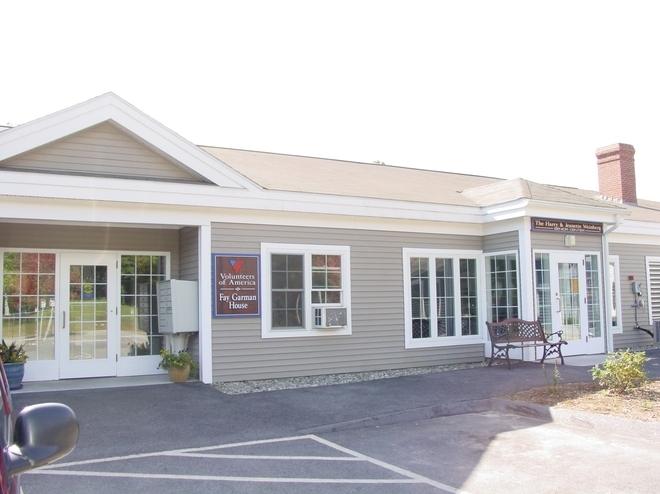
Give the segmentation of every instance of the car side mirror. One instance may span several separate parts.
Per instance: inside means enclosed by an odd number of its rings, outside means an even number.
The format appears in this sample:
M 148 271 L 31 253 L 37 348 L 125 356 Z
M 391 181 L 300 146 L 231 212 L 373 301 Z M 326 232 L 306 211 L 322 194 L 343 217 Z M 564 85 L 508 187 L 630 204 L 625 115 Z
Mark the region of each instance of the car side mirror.
M 74 448 L 78 440 L 79 432 L 79 423 L 74 413 L 68 406 L 58 403 L 44 403 L 26 407 L 19 414 L 16 420 L 14 431 L 14 444 L 9 447 L 8 453 L 7 470 L 10 477 L 17 475 L 50 463 L 69 454 Z

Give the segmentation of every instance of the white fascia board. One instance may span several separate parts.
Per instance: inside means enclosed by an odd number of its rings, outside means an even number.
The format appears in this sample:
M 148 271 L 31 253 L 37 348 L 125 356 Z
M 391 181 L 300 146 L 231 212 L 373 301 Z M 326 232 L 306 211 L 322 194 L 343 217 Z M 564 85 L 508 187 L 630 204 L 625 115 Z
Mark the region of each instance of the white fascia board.
M 522 198 L 521 200 L 513 201 L 481 208 L 485 223 L 503 221 L 515 218 L 523 217 L 526 213 L 525 209 L 528 204 L 528 200 Z
M 113 178 L 46 174 L 3 171 L 0 186 L 0 196 L 38 197 L 68 200 L 123 202 L 143 204 L 154 204 L 259 210 L 268 211 L 308 212 L 335 215 L 381 217 L 433 221 L 448 221 L 474 223 L 482 223 L 482 218 L 477 208 L 338 196 L 331 196 L 274 191 L 248 191 L 244 189 L 230 189 L 205 185 L 118 179 Z
M 656 242 L 659 242 L 660 232 L 660 223 L 647 222 L 628 220 L 624 220 L 615 231 L 612 235 L 616 234 L 619 235 L 639 235 L 643 236 L 656 237 Z
M 34 224 L 43 223 L 52 223 L 64 225 L 72 225 L 93 224 L 107 226 L 178 228 L 185 226 L 200 226 L 210 224 L 212 216 L 202 208 L 144 204 L 92 201 L 60 200 L 54 201 L 50 199 L 17 197 L 13 198 L 0 197 L 0 221 L 30 223 Z
M 481 208 L 486 223 L 503 221 L 511 219 L 526 217 L 549 217 L 571 219 L 579 219 L 583 221 L 590 221 L 606 223 L 616 223 L 616 215 L 627 214 L 627 211 L 618 208 L 578 205 L 539 201 L 528 199 L 517 200 Z
M 183 164 L 200 175 L 221 187 L 257 190 L 258 186 L 205 151 L 165 127 L 112 93 L 108 93 L 101 96 L 56 113 L 0 133 L 0 161 L 4 160 L 58 140 L 104 122 L 110 121 L 138 137 L 164 154 Z
M 43 223 L 66 225 L 90 225 L 135 227 L 146 228 L 179 228 L 185 226 L 206 226 L 214 223 L 231 223 L 261 225 L 301 226 L 344 229 L 479 236 L 483 235 L 482 225 L 473 223 L 460 223 L 445 221 L 428 221 L 404 219 L 363 217 L 354 216 L 321 214 L 306 212 L 271 211 L 223 208 L 223 209 L 159 205 L 93 201 L 62 200 L 54 201 L 50 199 L 18 197 L 10 198 L 0 197 L 0 221 L 28 223 L 36 224 Z
M 585 221 L 598 222 L 608 224 L 613 224 L 617 222 L 617 217 L 627 212 L 623 210 L 604 207 L 585 206 L 535 201 L 530 201 L 525 210 L 526 216 L 533 217 L 546 217 Z
M 319 214 L 307 212 L 294 213 L 279 211 L 222 210 L 222 216 L 213 218 L 212 222 L 223 223 L 237 223 L 241 224 L 294 226 L 351 229 L 355 230 L 390 231 L 417 233 L 446 234 L 479 236 L 483 234 L 482 225 L 473 223 L 459 223 L 447 221 L 430 221 L 392 218 Z
M 248 194 L 244 189 L 222 189 L 214 185 L 209 185 L 143 180 L 134 180 L 95 176 L 78 176 L 57 174 L 1 171 L 0 195 L 63 199 L 138 203 L 195 205 L 196 199 L 208 195 L 217 196 L 220 189 L 225 194 Z
M 482 228 L 482 235 L 491 235 L 519 230 L 526 228 L 525 223 L 525 216 L 520 216 L 500 221 L 488 223 L 484 224 Z
M 656 236 L 648 235 L 639 235 L 623 234 L 617 230 L 609 234 L 608 237 L 608 241 L 609 245 L 616 244 L 647 245 L 660 246 L 660 237 Z
M 65 225 L 78 225 L 91 223 L 105 225 L 143 227 L 147 226 L 176 228 L 195 225 L 207 225 L 213 222 L 226 223 L 282 225 L 391 231 L 453 234 L 466 235 L 482 235 L 482 225 L 477 224 L 367 217 L 321 214 L 306 212 L 295 213 L 284 211 L 245 210 L 224 208 L 220 211 L 215 209 L 206 208 L 94 201 L 57 200 L 38 198 L 14 197 L 16 198 L 0 198 L 0 221 L 39 223 L 47 222 Z

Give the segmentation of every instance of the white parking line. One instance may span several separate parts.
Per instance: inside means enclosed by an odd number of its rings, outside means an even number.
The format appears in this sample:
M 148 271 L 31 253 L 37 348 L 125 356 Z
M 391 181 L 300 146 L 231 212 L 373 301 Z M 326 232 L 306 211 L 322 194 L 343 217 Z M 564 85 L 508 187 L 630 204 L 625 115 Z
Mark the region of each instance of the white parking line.
M 179 449 L 159 452 L 118 456 L 50 465 L 29 473 L 31 475 L 44 475 L 129 478 L 209 481 L 269 483 L 350 484 L 426 484 L 454 494 L 469 494 L 456 488 L 354 451 L 314 435 L 306 435 L 276 439 L 253 441 L 194 448 Z M 92 471 L 74 469 L 77 467 L 95 464 L 129 460 L 138 458 L 161 457 L 171 457 L 171 456 L 196 458 L 223 459 L 258 460 L 264 461 L 275 460 L 353 462 L 367 462 L 406 478 L 314 478 L 292 477 L 267 477 L 179 474 Z M 292 455 L 274 455 L 224 454 L 213 453 L 209 451 L 244 447 L 266 445 L 290 441 L 313 441 L 341 453 L 346 456 Z
M 31 474 L 61 475 L 74 476 L 99 477 L 137 478 L 152 479 L 215 481 L 249 482 L 268 483 L 319 483 L 323 484 L 327 483 L 344 484 L 418 484 L 423 482 L 415 479 L 351 479 L 321 478 L 299 478 L 239 477 L 225 476 L 191 475 L 151 474 L 141 473 L 101 472 L 66 470 L 62 471 L 56 470 L 52 470 L 45 472 L 34 470 Z

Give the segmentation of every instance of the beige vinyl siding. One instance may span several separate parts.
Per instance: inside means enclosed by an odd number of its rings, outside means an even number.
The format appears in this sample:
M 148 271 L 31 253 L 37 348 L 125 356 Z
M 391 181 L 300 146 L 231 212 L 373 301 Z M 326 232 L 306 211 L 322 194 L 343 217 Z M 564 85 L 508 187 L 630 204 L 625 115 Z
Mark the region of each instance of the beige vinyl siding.
M 0 163 L 0 169 L 4 168 L 18 170 L 87 175 L 98 175 L 125 178 L 193 182 L 206 182 L 202 177 L 180 165 L 173 163 L 108 123 L 104 123 L 6 161 Z
M 483 249 L 484 253 L 496 252 L 513 251 L 513 250 L 517 251 L 519 246 L 519 233 L 516 229 L 516 231 L 502 233 L 485 236 L 483 240 Z
M 198 236 L 198 228 L 194 227 L 187 227 L 180 230 L 180 279 L 196 281 L 199 279 Z
M 342 336 L 261 339 L 261 318 L 221 318 L 213 320 L 213 381 L 257 379 L 365 371 L 480 361 L 484 356 L 483 344 L 409 350 L 404 349 L 404 315 L 402 247 L 446 249 L 481 249 L 481 237 L 431 235 L 407 233 L 254 225 L 219 224 L 212 224 L 212 253 L 260 253 L 261 242 L 331 245 L 348 245 L 351 250 L 352 335 Z M 270 309 L 262 306 L 262 312 Z
M 646 256 L 660 256 L 660 246 L 622 244 L 612 243 L 609 247 L 610 254 L 619 256 L 622 321 L 623 332 L 619 334 L 614 334 L 614 349 L 634 346 L 652 344 L 654 339 L 643 331 L 635 330 L 635 310 L 632 306 L 634 302 L 634 295 L 632 290 L 630 276 L 634 277 L 634 281 L 642 283 L 643 291 L 642 297 L 647 303 L 646 307 L 637 310 L 637 317 L 639 325 L 643 328 L 653 331 L 653 327 L 649 323 L 649 296 L 647 289 Z
M 23 249 L 46 249 L 55 250 L 66 249 L 89 250 L 102 250 L 122 252 L 171 252 L 171 277 L 176 278 L 179 273 L 179 234 L 177 230 L 141 228 L 115 228 L 91 226 L 76 226 L 0 223 L 0 248 Z
M 178 279 L 196 281 L 199 280 L 198 227 L 186 227 L 179 230 L 180 254 L 180 266 Z M 192 334 L 188 341 L 188 350 L 192 353 L 195 360 L 199 361 L 199 334 Z
M 574 235 L 576 240 L 576 245 L 572 247 L 565 247 L 565 234 L 538 232 L 531 232 L 531 241 L 533 249 L 545 251 L 559 251 L 564 250 L 568 252 L 586 251 L 591 252 L 602 252 L 602 237 L 599 235 Z

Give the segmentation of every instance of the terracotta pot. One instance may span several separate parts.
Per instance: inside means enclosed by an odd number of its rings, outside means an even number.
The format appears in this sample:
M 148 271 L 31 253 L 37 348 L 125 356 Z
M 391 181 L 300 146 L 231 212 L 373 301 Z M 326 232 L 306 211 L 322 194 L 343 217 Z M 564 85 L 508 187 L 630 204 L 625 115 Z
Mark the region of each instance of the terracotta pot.
M 188 365 L 182 369 L 174 368 L 168 369 L 168 373 L 171 381 L 176 383 L 183 382 L 187 381 L 190 373 L 190 366 Z

